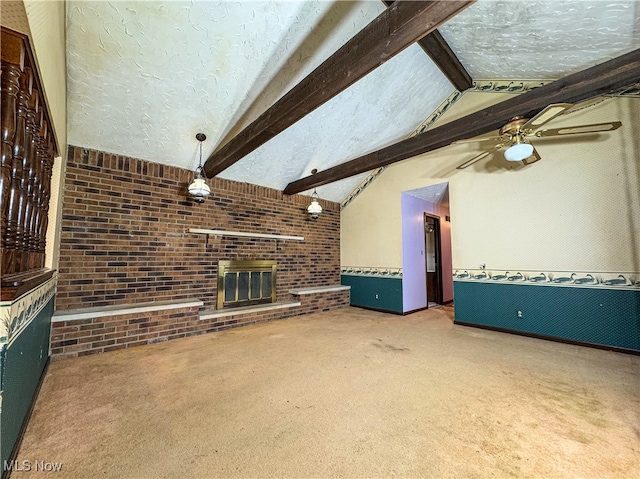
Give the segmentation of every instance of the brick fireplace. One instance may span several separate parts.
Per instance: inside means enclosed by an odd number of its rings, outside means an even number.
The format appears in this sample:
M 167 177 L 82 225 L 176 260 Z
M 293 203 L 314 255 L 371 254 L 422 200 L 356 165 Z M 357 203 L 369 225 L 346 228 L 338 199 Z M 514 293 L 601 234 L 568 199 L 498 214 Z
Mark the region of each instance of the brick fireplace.
M 279 190 L 217 178 L 210 180 L 211 196 L 201 205 L 186 198 L 186 187 L 193 177 L 191 171 L 99 151 L 70 146 L 67 159 L 56 305 L 56 314 L 84 308 L 109 308 L 151 302 L 201 301 L 203 306 L 161 311 L 148 311 L 120 316 L 103 315 L 76 321 L 55 322 L 52 332 L 52 353 L 69 355 L 90 354 L 230 328 L 241 325 L 344 307 L 350 303 L 348 291 L 299 296 L 291 295 L 290 289 L 340 284 L 340 219 L 339 204 L 322 200 L 323 215 L 312 221 L 305 212 L 311 198 L 301 195 L 285 195 Z M 221 261 L 245 261 L 252 258 L 277 263 L 277 283 L 272 283 L 271 295 L 279 301 L 299 301 L 301 306 L 249 314 L 233 314 L 234 308 L 224 308 L 225 317 L 203 319 L 203 311 L 217 310 L 219 266 Z M 278 239 L 195 234 L 190 231 L 195 228 L 223 230 L 265 235 L 288 235 L 304 237 L 302 241 Z M 257 299 L 266 300 L 270 295 L 265 287 Z

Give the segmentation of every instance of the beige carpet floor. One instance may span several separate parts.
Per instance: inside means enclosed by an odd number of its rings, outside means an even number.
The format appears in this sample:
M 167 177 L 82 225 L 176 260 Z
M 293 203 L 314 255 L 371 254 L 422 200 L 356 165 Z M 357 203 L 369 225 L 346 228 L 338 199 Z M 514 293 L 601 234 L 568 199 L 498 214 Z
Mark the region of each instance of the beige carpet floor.
M 640 478 L 640 357 L 453 325 L 451 308 L 433 309 L 405 317 L 349 308 L 94 356 L 52 361 L 21 447 L 18 460 L 59 462 L 63 464 L 61 473 L 13 473 L 13 479 L 30 477 L 67 478 L 385 478 L 396 477 L 477 478 L 535 477 L 554 478 Z

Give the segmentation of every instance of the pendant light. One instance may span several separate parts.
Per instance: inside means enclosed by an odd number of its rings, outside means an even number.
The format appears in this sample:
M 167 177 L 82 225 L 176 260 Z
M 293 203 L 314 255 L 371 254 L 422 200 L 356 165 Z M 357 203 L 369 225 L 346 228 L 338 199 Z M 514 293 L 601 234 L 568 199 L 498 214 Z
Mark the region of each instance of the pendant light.
M 317 219 L 320 214 L 321 214 L 323 209 L 322 208 L 318 201 L 319 197 L 315 189 L 312 195 L 312 200 L 308 207 L 307 206 L 307 210 L 310 215 L 312 219 Z
M 202 142 L 206 139 L 206 135 L 202 133 L 197 133 L 196 138 L 199 142 L 199 164 L 195 172 L 195 176 L 188 188 L 189 195 L 191 195 L 196 202 L 203 203 L 205 199 L 210 193 L 210 187 L 206 184 L 206 179 L 203 173 L 202 158 Z
M 311 197 L 313 199 L 307 208 L 309 214 L 312 219 L 317 219 L 320 214 L 321 214 L 323 210 L 321 206 L 318 201 L 319 197 L 315 188 Z M 311 174 L 313 175 L 317 173 L 317 169 L 312 169 Z

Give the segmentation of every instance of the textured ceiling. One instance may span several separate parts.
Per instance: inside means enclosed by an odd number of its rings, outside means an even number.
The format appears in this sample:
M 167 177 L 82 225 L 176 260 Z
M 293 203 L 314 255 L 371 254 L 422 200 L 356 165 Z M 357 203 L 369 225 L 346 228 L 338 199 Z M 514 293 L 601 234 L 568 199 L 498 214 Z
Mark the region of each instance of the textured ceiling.
M 385 9 L 380 0 L 338 2 L 289 0 L 280 2 L 178 1 L 70 1 L 67 5 L 68 27 L 68 125 L 69 143 L 191 169 L 197 165 L 197 131 L 209 136 L 203 147 L 203 157 L 235 135 Z M 415 44 L 222 173 L 222 177 L 283 189 L 289 182 L 308 175 L 313 167 L 322 170 L 405 138 L 455 90 L 423 51 Z M 508 1 L 480 0 L 439 29 L 474 78 L 558 78 L 640 47 L 640 2 L 590 1 L 580 0 Z M 339 202 L 357 186 L 363 175 L 318 188 L 319 196 Z
M 409 195 L 434 204 L 448 203 L 448 182 L 446 182 L 421 188 L 410 190 L 403 192 Z
M 474 79 L 556 79 L 600 63 L 640 47 L 640 2 L 636 0 L 626 1 L 588 0 L 481 0 L 441 27 L 440 31 Z

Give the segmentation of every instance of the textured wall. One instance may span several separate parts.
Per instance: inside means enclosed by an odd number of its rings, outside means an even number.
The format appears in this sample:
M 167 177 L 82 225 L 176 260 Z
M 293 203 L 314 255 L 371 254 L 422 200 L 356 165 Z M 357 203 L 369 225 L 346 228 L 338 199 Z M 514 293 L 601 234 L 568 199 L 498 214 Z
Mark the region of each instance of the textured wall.
M 61 310 L 159 300 L 194 298 L 203 300 L 206 308 L 213 308 L 216 300 L 217 262 L 222 259 L 273 259 L 278 261 L 277 299 L 289 299 L 289 288 L 336 284 L 340 283 L 339 242 L 340 230 L 338 204 L 321 201 L 325 210 L 318 220 L 310 220 L 305 210 L 310 198 L 301 195 L 287 196 L 276 190 L 216 178 L 211 181 L 212 195 L 203 205 L 186 199 L 186 186 L 193 176 L 190 171 L 77 147 L 69 147 L 63 214 L 58 290 L 56 309 Z M 210 237 L 189 233 L 190 228 L 222 229 L 235 231 L 304 236 L 304 241 L 280 241 L 250 238 Z

